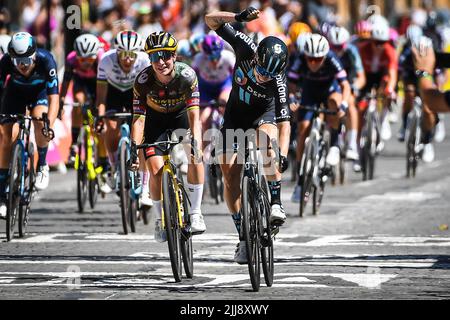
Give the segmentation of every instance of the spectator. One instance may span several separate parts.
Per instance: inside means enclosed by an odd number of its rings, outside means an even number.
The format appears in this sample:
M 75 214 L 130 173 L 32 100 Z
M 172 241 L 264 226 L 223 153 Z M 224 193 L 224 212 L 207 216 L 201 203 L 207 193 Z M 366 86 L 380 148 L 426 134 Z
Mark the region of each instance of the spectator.
M 137 11 L 138 15 L 137 16 L 137 21 L 136 28 L 138 33 L 145 39 L 153 32 L 163 31 L 162 27 L 158 20 L 156 19 L 155 14 L 151 7 L 150 3 L 147 2 L 140 5 Z
M 20 25 L 21 29 L 26 30 L 30 30 L 31 26 L 32 28 L 33 23 L 39 14 L 41 10 L 40 11 L 41 7 L 40 1 L 36 0 L 22 0 L 20 6 L 19 5 L 21 14 L 22 12 L 20 19 Z
M 0 34 L 9 34 L 10 32 L 10 16 L 9 12 L 7 8 L 1 8 L 0 11 Z
M 323 23 L 335 24 L 337 19 L 335 12 L 335 7 L 337 0 L 313 0 L 308 2 L 307 7 L 307 23 L 311 26 L 313 30 L 319 31 L 320 27 Z

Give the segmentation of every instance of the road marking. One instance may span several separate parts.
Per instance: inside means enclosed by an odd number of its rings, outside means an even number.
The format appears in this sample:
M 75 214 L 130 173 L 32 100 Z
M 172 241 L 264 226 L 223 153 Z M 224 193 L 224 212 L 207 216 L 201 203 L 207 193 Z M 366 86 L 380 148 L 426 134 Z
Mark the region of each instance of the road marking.
M 376 194 L 364 197 L 359 201 L 375 201 L 379 200 L 386 201 L 395 201 L 420 202 L 428 200 L 441 198 L 443 194 L 437 193 L 415 192 L 391 192 L 380 195 Z

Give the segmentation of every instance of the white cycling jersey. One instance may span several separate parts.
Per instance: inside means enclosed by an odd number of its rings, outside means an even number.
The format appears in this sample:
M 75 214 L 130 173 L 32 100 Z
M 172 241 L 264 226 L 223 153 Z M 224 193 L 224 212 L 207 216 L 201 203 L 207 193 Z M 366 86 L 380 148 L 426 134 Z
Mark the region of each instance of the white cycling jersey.
M 213 84 L 218 84 L 222 83 L 226 80 L 232 75 L 236 59 L 233 53 L 227 50 L 223 50 L 221 53 L 221 56 L 216 67 L 213 63 L 209 61 L 207 56 L 202 52 L 198 53 L 194 58 L 192 65 L 192 68 L 196 71 L 198 76 L 203 80 L 208 83 Z
M 97 79 L 100 81 L 107 81 L 111 85 L 119 90 L 123 92 L 129 90 L 133 88 L 134 82 L 136 77 L 142 70 L 151 65 L 149 58 L 147 54 L 143 52 L 139 52 L 136 59 L 131 71 L 128 73 L 124 72 L 119 65 L 116 49 L 112 49 L 104 54 L 101 59 L 98 68 Z

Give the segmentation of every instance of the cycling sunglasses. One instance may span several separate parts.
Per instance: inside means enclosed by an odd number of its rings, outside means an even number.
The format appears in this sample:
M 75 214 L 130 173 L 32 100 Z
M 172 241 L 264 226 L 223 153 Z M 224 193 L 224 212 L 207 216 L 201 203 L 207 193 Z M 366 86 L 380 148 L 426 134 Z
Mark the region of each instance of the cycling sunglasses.
M 11 59 L 13 60 L 13 64 L 17 67 L 21 65 L 28 67 L 34 63 L 34 59 L 35 55 L 33 55 L 29 57 L 23 57 L 15 58 Z
M 344 44 L 340 45 L 331 45 L 332 50 L 335 51 L 339 52 L 344 50 L 346 47 L 346 45 Z
M 125 50 L 117 52 L 118 56 L 121 60 L 126 60 L 124 59 L 129 58 L 131 60 L 135 60 L 137 57 L 137 53 L 133 51 L 130 51 Z
M 257 63 L 255 67 L 256 69 L 256 70 L 262 77 L 267 78 L 273 78 L 277 76 L 277 74 L 274 74 L 269 72 L 259 65 Z
M 89 57 L 77 57 L 77 58 L 81 64 L 86 64 L 84 63 L 89 64 L 87 63 L 91 64 L 95 62 L 97 58 L 97 56 L 93 56 Z
M 321 63 L 324 59 L 326 57 L 306 57 L 306 60 L 311 63 L 316 64 L 317 64 Z
M 164 51 L 163 50 L 155 52 L 149 54 L 150 61 L 154 63 L 158 62 L 161 58 L 164 62 L 165 61 L 169 60 L 173 56 L 172 52 L 168 51 Z
M 374 42 L 375 46 L 379 47 L 384 46 L 384 43 L 385 45 L 386 41 L 381 41 L 377 40 L 375 41 Z

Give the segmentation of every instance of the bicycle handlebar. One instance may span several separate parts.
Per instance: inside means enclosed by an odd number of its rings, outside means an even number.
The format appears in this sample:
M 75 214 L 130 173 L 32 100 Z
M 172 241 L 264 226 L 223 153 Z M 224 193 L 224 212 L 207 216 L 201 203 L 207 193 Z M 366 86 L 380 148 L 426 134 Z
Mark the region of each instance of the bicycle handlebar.
M 0 114 L 0 118 L 1 120 L 6 119 L 12 120 L 15 122 L 23 123 L 26 120 L 39 121 L 43 122 L 44 126 L 41 131 L 44 137 L 48 138 L 51 140 L 55 137 L 54 130 L 50 128 L 50 122 L 48 118 L 48 114 L 43 112 L 42 117 L 36 117 L 19 114 Z

